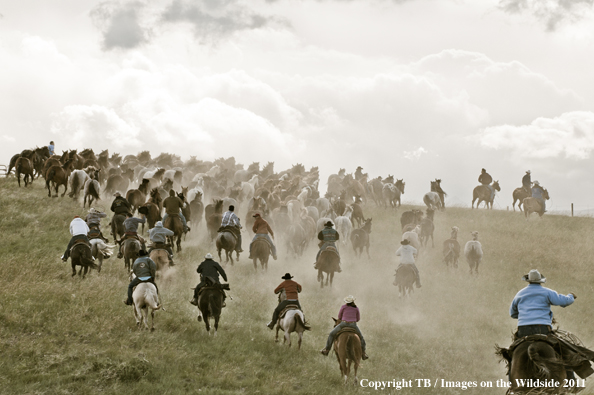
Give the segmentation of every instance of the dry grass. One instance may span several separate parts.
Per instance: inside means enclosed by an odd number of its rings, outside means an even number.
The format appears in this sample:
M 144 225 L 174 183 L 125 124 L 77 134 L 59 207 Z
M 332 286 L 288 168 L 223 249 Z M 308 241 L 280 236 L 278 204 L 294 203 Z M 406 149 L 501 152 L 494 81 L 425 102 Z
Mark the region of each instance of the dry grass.
M 70 277 L 70 266 L 58 260 L 69 238 L 68 225 L 73 215 L 83 213 L 81 205 L 68 198 L 47 198 L 38 179 L 31 188 L 18 188 L 14 179 L 0 180 L 0 231 L 2 238 L 0 245 L 0 394 L 78 394 L 287 393 L 300 394 L 345 392 L 334 355 L 324 359 L 319 353 L 345 295 L 354 294 L 362 314 L 360 327 L 367 340 L 370 359 L 359 369 L 359 379 L 384 380 L 444 379 L 450 381 L 491 381 L 505 378 L 505 370 L 494 355 L 494 344 L 507 345 L 516 322 L 508 317 L 509 304 L 517 291 L 525 285 L 519 277 L 535 267 L 548 277 L 548 286 L 562 293 L 576 292 L 579 300 L 567 309 L 553 308 L 561 327 L 580 336 L 586 345 L 594 346 L 591 311 L 594 301 L 592 290 L 593 219 L 534 215 L 527 223 L 519 213 L 452 208 L 436 213 L 436 247 L 425 250 L 418 261 L 423 287 L 407 300 L 400 300 L 392 281 L 397 262 L 393 255 L 400 241 L 399 216 L 408 206 L 396 211 L 366 206 L 365 215 L 373 217 L 371 260 L 355 258 L 350 248 L 342 248 L 344 272 L 336 275 L 334 287 L 320 290 L 312 264 L 316 247 L 310 246 L 304 257 L 286 257 L 280 244 L 279 261 L 271 261 L 268 273 L 256 272 L 244 256 L 238 264 L 226 267 L 232 290 L 221 320 L 218 338 L 208 337 L 203 324 L 196 321 L 196 309 L 187 302 L 198 279 L 195 269 L 205 253 L 215 248 L 203 240 L 204 229 L 194 229 L 176 259 L 176 270 L 158 282 L 167 311 L 157 311 L 154 333 L 136 330 L 131 308 L 122 305 L 128 283 L 121 260 L 107 259 L 100 274 L 94 272 L 84 280 Z M 274 334 L 265 327 L 277 300 L 272 292 L 285 272 L 291 272 L 304 289 L 300 299 L 313 330 L 305 334 L 302 349 L 289 349 L 273 342 Z M 461 245 L 471 238 L 470 232 L 478 229 L 485 254 L 478 277 L 471 277 L 463 257 L 457 270 L 443 267 L 440 244 L 448 237 L 452 225 L 458 225 Z M 502 389 L 413 388 L 402 389 L 410 394 L 505 393 Z M 356 386 L 345 391 L 374 391 Z

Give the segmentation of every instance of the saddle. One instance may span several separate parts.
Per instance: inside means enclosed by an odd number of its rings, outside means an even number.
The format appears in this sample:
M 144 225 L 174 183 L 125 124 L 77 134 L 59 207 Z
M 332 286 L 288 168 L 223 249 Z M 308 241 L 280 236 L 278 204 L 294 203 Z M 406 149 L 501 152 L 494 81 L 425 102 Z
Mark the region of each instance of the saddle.
M 288 304 L 279 314 L 279 320 L 285 317 L 286 313 L 291 310 L 300 310 L 299 306 L 296 304 Z
M 240 231 L 237 227 L 233 226 L 221 226 L 217 231 L 218 233 L 222 233 L 226 232 L 230 233 L 235 237 L 236 241 L 237 242 L 239 235 L 239 231 Z
M 253 244 L 260 241 L 266 242 L 269 246 L 271 249 L 272 247 L 272 246 L 268 239 L 266 237 L 256 234 L 256 236 L 255 240 L 252 241 L 252 245 Z
M 79 245 L 83 245 L 87 247 L 90 251 L 91 250 L 91 246 L 84 240 L 78 239 L 80 240 L 76 240 L 70 250 L 71 253 L 75 247 Z
M 350 327 L 344 327 L 335 335 L 335 339 L 339 338 L 337 337 L 344 333 L 353 333 L 357 334 L 357 332 L 354 328 Z
M 137 232 L 125 232 L 124 236 L 121 238 L 120 243 L 124 242 L 127 239 L 135 239 L 141 242 L 142 243 L 146 242 L 145 241 L 142 237 L 137 234 Z

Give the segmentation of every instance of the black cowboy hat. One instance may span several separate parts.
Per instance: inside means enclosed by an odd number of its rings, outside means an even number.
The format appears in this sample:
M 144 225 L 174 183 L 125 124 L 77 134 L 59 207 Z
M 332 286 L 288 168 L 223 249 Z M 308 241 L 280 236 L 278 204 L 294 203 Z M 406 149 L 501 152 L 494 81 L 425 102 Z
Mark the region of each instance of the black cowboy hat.
M 144 215 L 148 214 L 149 210 L 148 207 L 144 206 L 142 206 L 138 208 L 138 212 L 141 214 L 145 214 Z
M 289 280 L 293 278 L 294 277 L 289 274 L 291 273 L 287 273 L 282 277 L 281 277 L 282 279 Z
M 334 224 L 330 221 L 329 221 L 323 226 L 330 227 L 334 226 Z
M 144 256 L 148 255 L 148 252 L 145 250 L 141 249 L 138 253 L 139 256 Z

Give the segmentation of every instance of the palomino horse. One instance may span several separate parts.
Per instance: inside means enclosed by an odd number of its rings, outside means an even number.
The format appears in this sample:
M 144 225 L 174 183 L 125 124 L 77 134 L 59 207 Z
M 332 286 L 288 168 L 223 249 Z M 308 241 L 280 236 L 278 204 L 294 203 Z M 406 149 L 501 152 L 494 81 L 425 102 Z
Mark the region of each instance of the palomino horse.
M 344 382 L 346 385 L 350 374 L 351 365 L 353 365 L 354 371 L 354 385 L 358 384 L 357 371 L 361 361 L 362 353 L 361 340 L 355 332 L 345 331 L 346 332 L 339 333 L 334 340 L 333 346 L 339 365 L 341 373 L 344 378 Z M 335 322 L 335 326 L 341 322 L 333 318 Z
M 359 258 L 362 254 L 364 246 L 368 257 L 370 260 L 369 249 L 370 244 L 369 241 L 369 233 L 371 233 L 372 218 L 368 218 L 370 219 L 365 220 L 365 224 L 360 228 L 356 229 L 352 232 L 350 237 L 352 245 L 356 255 L 358 250 L 359 250 L 358 254 Z
M 333 281 L 334 273 L 341 271 L 340 266 L 340 258 L 335 248 L 331 247 L 327 247 L 320 255 L 314 267 L 318 270 L 318 274 L 317 279 L 320 283 L 322 289 L 324 286 L 324 277 L 323 272 L 327 273 L 326 280 L 326 286 L 330 285 L 331 287 Z
M 203 318 L 207 330 L 210 336 L 210 323 L 209 321 L 210 317 L 214 317 L 214 336 L 217 336 L 218 325 L 223 305 L 223 290 L 221 284 L 213 284 L 215 285 L 210 285 L 202 289 L 198 298 L 198 308 L 199 310 L 198 321 L 202 321 Z
M 480 185 L 474 188 L 473 193 L 473 198 L 471 208 L 474 208 L 474 203 L 478 198 L 477 207 L 478 208 L 481 202 L 485 201 L 485 207 L 492 209 L 493 205 L 493 201 L 495 196 L 495 192 L 496 191 L 500 191 L 500 186 L 498 182 L 499 181 L 495 181 L 491 184 L 491 188 L 496 190 L 492 192 L 488 186 L 484 185 Z
M 115 245 L 110 245 L 105 243 L 102 239 L 98 238 L 94 238 L 90 240 L 91 246 L 91 251 L 92 255 L 98 263 L 97 267 L 97 271 L 100 272 L 101 270 L 104 257 L 104 252 L 108 254 L 108 255 L 112 255 Z
M 157 273 L 161 272 L 162 273 L 169 268 L 169 256 L 168 252 L 164 249 L 158 248 L 160 249 L 153 249 L 150 254 L 150 258 L 156 265 L 157 269 Z
M 46 177 L 46 187 L 48 190 L 48 197 L 51 197 L 51 193 L 50 182 L 54 183 L 55 194 L 54 198 L 58 196 L 58 192 L 59 186 L 63 185 L 65 189 L 61 197 L 65 196 L 68 186 L 68 179 L 71 172 L 73 168 L 73 162 L 69 158 L 65 164 L 60 166 L 58 165 L 52 166 L 47 170 Z
M 161 309 L 162 307 L 156 286 L 149 282 L 142 282 L 135 287 L 132 295 L 133 301 L 133 309 L 136 322 L 138 328 L 143 329 L 142 323 L 144 323 L 144 329 L 150 329 L 151 332 L 154 331 L 154 317 L 155 311 Z M 148 321 L 149 309 L 150 309 L 151 322 L 149 327 Z M 135 277 L 132 271 L 129 278 L 131 280 Z
M 524 212 L 527 220 L 531 213 L 535 212 L 539 214 L 541 218 L 544 213 L 543 208 L 536 198 L 528 197 L 523 200 Z M 543 199 L 549 200 L 549 196 L 548 192 L 545 188 L 543 194 Z
M 531 196 L 531 192 L 528 192 L 525 188 L 522 187 L 514 189 L 512 196 L 513 196 L 513 202 L 512 207 L 515 212 L 515 205 L 517 201 L 518 203 L 518 207 L 521 212 L 522 210 L 522 204 L 524 199 Z
M 32 183 L 34 176 L 34 167 L 32 161 L 27 158 L 23 157 L 19 157 L 16 162 L 15 167 L 15 172 L 18 182 L 19 188 L 21 185 L 21 179 L 20 177 L 22 173 L 24 176 L 23 180 L 26 187 L 29 183 Z
M 176 252 L 180 252 L 182 250 L 181 245 L 181 240 L 183 233 L 184 235 L 183 229 L 183 225 L 181 219 L 178 215 L 169 215 L 165 221 L 163 225 L 164 227 L 173 231 L 175 235 L 171 236 L 168 236 L 169 243 L 172 247 L 174 244 L 174 239 L 177 247 Z
M 225 249 L 226 255 L 226 262 L 230 261 L 233 266 L 234 262 L 233 257 L 233 253 L 235 250 L 237 241 L 235 236 L 229 231 L 222 231 L 218 233 L 216 240 L 216 246 L 219 258 L 221 260 L 221 253 L 222 249 Z M 236 252 L 237 261 L 239 259 L 239 252 Z
M 437 192 L 427 192 L 423 197 L 423 201 L 427 206 L 429 208 L 435 210 L 440 210 L 443 208 L 442 203 L 440 196 Z
M 81 266 L 78 274 L 84 278 L 88 272 L 89 268 L 94 269 L 98 269 L 98 267 L 93 260 L 91 249 L 87 244 L 83 243 L 76 243 L 71 249 L 70 260 L 71 258 L 72 272 L 73 270 L 72 276 L 76 276 L 76 265 Z
M 267 240 L 263 237 L 259 237 L 252 242 L 251 251 L 251 255 L 253 260 L 254 268 L 257 272 L 257 261 L 260 260 L 262 270 L 266 271 L 268 267 L 268 262 L 271 248 Z
M 401 265 L 396 271 L 395 275 L 395 279 L 393 285 L 397 286 L 399 290 L 399 296 L 400 298 L 408 296 L 415 290 L 413 286 L 416 280 L 416 276 L 412 267 L 412 265 Z
M 133 238 L 125 239 L 121 248 L 123 257 L 125 262 L 125 266 L 126 270 L 131 270 L 131 262 L 133 263 L 137 258 L 139 252 L 141 248 L 141 243 L 137 240 Z

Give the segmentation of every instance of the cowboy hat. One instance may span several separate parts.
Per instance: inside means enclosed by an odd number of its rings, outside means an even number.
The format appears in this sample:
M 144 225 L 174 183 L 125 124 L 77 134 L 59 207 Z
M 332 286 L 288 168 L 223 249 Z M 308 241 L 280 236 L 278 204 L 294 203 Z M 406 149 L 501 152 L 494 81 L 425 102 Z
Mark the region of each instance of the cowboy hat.
M 534 269 L 529 271 L 530 272 L 522 277 L 523 280 L 532 283 L 544 283 L 546 282 L 546 278 L 540 274 L 538 270 Z
M 121 197 L 121 193 L 120 192 L 116 192 L 112 195 L 116 197 Z
M 89 213 L 96 213 L 96 212 L 95 208 L 90 208 Z
M 255 218 L 260 217 L 262 216 L 258 213 L 255 213 L 253 216 Z
M 141 249 L 140 251 L 139 249 L 138 255 L 140 256 L 144 256 L 148 255 L 148 252 L 145 250 Z
M 213 255 L 212 257 L 211 253 L 207 253 L 204 258 L 207 259 L 213 259 Z
M 287 273 L 282 277 L 281 277 L 282 279 L 289 280 L 293 278 L 294 277 L 289 274 L 291 273 Z
M 528 170 L 525 172 L 529 174 L 532 172 L 529 170 Z
M 329 221 L 323 226 L 330 227 L 334 226 L 334 224 L 330 221 Z
M 539 181 L 534 181 L 533 184 L 539 186 L 540 185 Z
M 348 304 L 348 303 L 352 303 L 356 300 L 354 296 L 350 295 L 346 297 L 345 296 L 344 302 Z
M 400 242 L 402 246 L 403 245 L 409 245 L 410 243 L 411 242 L 407 239 L 405 239 Z

